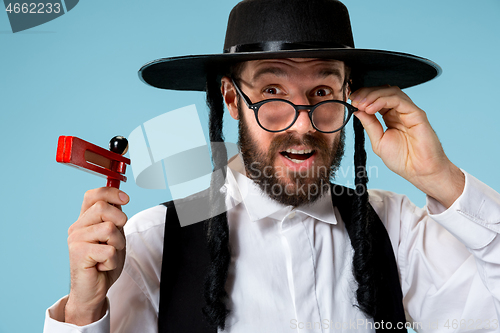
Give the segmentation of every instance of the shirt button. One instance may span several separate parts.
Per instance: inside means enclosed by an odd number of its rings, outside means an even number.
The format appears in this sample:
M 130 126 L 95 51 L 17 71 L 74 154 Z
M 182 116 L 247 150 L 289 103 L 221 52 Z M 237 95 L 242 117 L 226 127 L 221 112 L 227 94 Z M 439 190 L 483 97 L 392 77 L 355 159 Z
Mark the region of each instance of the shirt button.
M 289 220 L 290 219 L 294 218 L 296 214 L 295 211 L 292 211 L 288 216 Z

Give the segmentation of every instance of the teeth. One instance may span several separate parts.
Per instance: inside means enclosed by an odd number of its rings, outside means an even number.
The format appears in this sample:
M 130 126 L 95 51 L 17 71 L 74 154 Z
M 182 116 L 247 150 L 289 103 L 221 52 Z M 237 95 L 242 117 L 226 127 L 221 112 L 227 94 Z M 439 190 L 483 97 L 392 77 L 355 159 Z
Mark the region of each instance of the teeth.
M 286 158 L 297 164 L 299 164 L 305 162 L 305 160 L 302 160 L 292 159 L 287 156 L 285 156 Z
M 300 150 L 291 149 L 287 149 L 286 151 L 287 153 L 298 154 L 308 154 L 312 152 L 312 149 Z

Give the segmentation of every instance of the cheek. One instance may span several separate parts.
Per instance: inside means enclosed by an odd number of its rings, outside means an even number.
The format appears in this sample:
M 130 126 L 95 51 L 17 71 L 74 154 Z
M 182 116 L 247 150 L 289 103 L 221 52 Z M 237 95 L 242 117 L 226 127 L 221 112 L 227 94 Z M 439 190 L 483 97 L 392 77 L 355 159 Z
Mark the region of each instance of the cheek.
M 339 139 L 340 133 L 341 132 L 338 132 L 330 134 L 325 134 L 325 138 L 327 143 L 328 143 L 329 147 L 332 147 L 335 141 Z
M 317 132 L 316 131 L 313 135 L 318 139 L 328 146 L 328 148 L 332 148 L 335 142 L 335 141 L 339 139 L 339 133 L 341 132 L 331 133 L 333 134 L 328 134 Z
M 270 132 L 266 131 L 260 127 L 256 120 L 253 112 L 249 110 L 245 110 L 248 112 L 244 112 L 243 115 L 239 114 L 241 119 L 241 115 L 245 118 L 239 120 L 244 122 L 247 128 L 247 131 L 249 135 L 251 140 L 261 149 L 267 151 L 270 145 L 275 134 Z

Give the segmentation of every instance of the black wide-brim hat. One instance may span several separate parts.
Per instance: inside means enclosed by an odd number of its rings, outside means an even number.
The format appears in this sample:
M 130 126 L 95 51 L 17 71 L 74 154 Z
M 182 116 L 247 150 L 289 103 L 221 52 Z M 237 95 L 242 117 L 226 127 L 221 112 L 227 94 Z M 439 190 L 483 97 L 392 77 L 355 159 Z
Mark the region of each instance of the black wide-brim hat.
M 380 50 L 354 48 L 354 42 L 347 8 L 338 0 L 245 0 L 235 5 L 229 16 L 223 54 L 193 55 L 158 59 L 144 65 L 139 71 L 139 77 L 146 83 L 152 86 L 165 89 L 201 91 L 205 91 L 207 75 L 214 74 L 220 77 L 227 74 L 229 66 L 238 62 L 263 59 L 296 58 L 320 58 L 340 60 L 351 68 L 351 78 L 356 81 L 356 86 L 363 87 L 389 85 L 405 88 L 421 84 L 438 76 L 441 72 L 441 68 L 430 60 L 409 54 Z

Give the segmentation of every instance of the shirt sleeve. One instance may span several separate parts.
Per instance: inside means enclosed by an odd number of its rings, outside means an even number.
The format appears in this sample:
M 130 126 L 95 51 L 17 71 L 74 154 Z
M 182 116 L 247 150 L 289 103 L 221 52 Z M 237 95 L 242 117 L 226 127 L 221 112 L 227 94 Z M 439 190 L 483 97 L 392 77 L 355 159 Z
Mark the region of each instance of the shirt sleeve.
M 498 237 L 500 212 L 500 194 L 465 172 L 466 184 L 463 192 L 448 210 L 432 198 L 428 197 L 426 206 L 423 210 L 415 206 L 403 195 L 390 198 L 392 205 L 399 205 L 400 209 L 390 209 L 392 216 L 386 226 L 394 234 L 396 229 L 399 234 L 399 242 L 396 247 L 398 266 L 400 270 L 404 305 L 410 320 L 418 324 L 417 332 L 470 332 L 474 331 L 495 332 L 499 331 L 500 296 L 500 242 Z M 399 213 L 399 222 L 395 222 Z
M 67 323 L 64 322 L 64 310 L 68 298 L 66 295 L 48 309 L 47 308 L 45 319 L 43 332 L 46 333 L 109 333 L 110 318 L 109 317 L 109 301 L 107 298 L 108 309 L 106 312 L 105 316 L 98 321 L 86 326 L 79 326 Z
M 474 177 L 463 171 L 466 178 L 465 188 L 463 193 L 453 204 L 450 208 L 446 209 L 437 201 L 431 197 L 427 197 L 427 210 L 432 218 L 445 228 L 466 246 L 472 250 L 481 249 L 492 242 L 500 231 L 500 195 L 492 189 Z M 463 220 L 464 222 L 457 225 L 458 220 Z M 456 217 L 460 214 L 462 218 Z
M 137 214 L 128 221 L 124 229 L 127 243 L 126 250 L 126 257 L 123 270 L 120 276 L 107 293 L 108 309 L 103 319 L 86 326 L 77 326 L 72 324 L 64 323 L 64 308 L 67 300 L 67 296 L 63 298 L 46 311 L 46 315 L 44 327 L 44 333 L 135 333 L 157 333 L 157 327 L 159 296 L 164 229 L 164 222 L 166 211 L 165 206 L 157 206 Z

